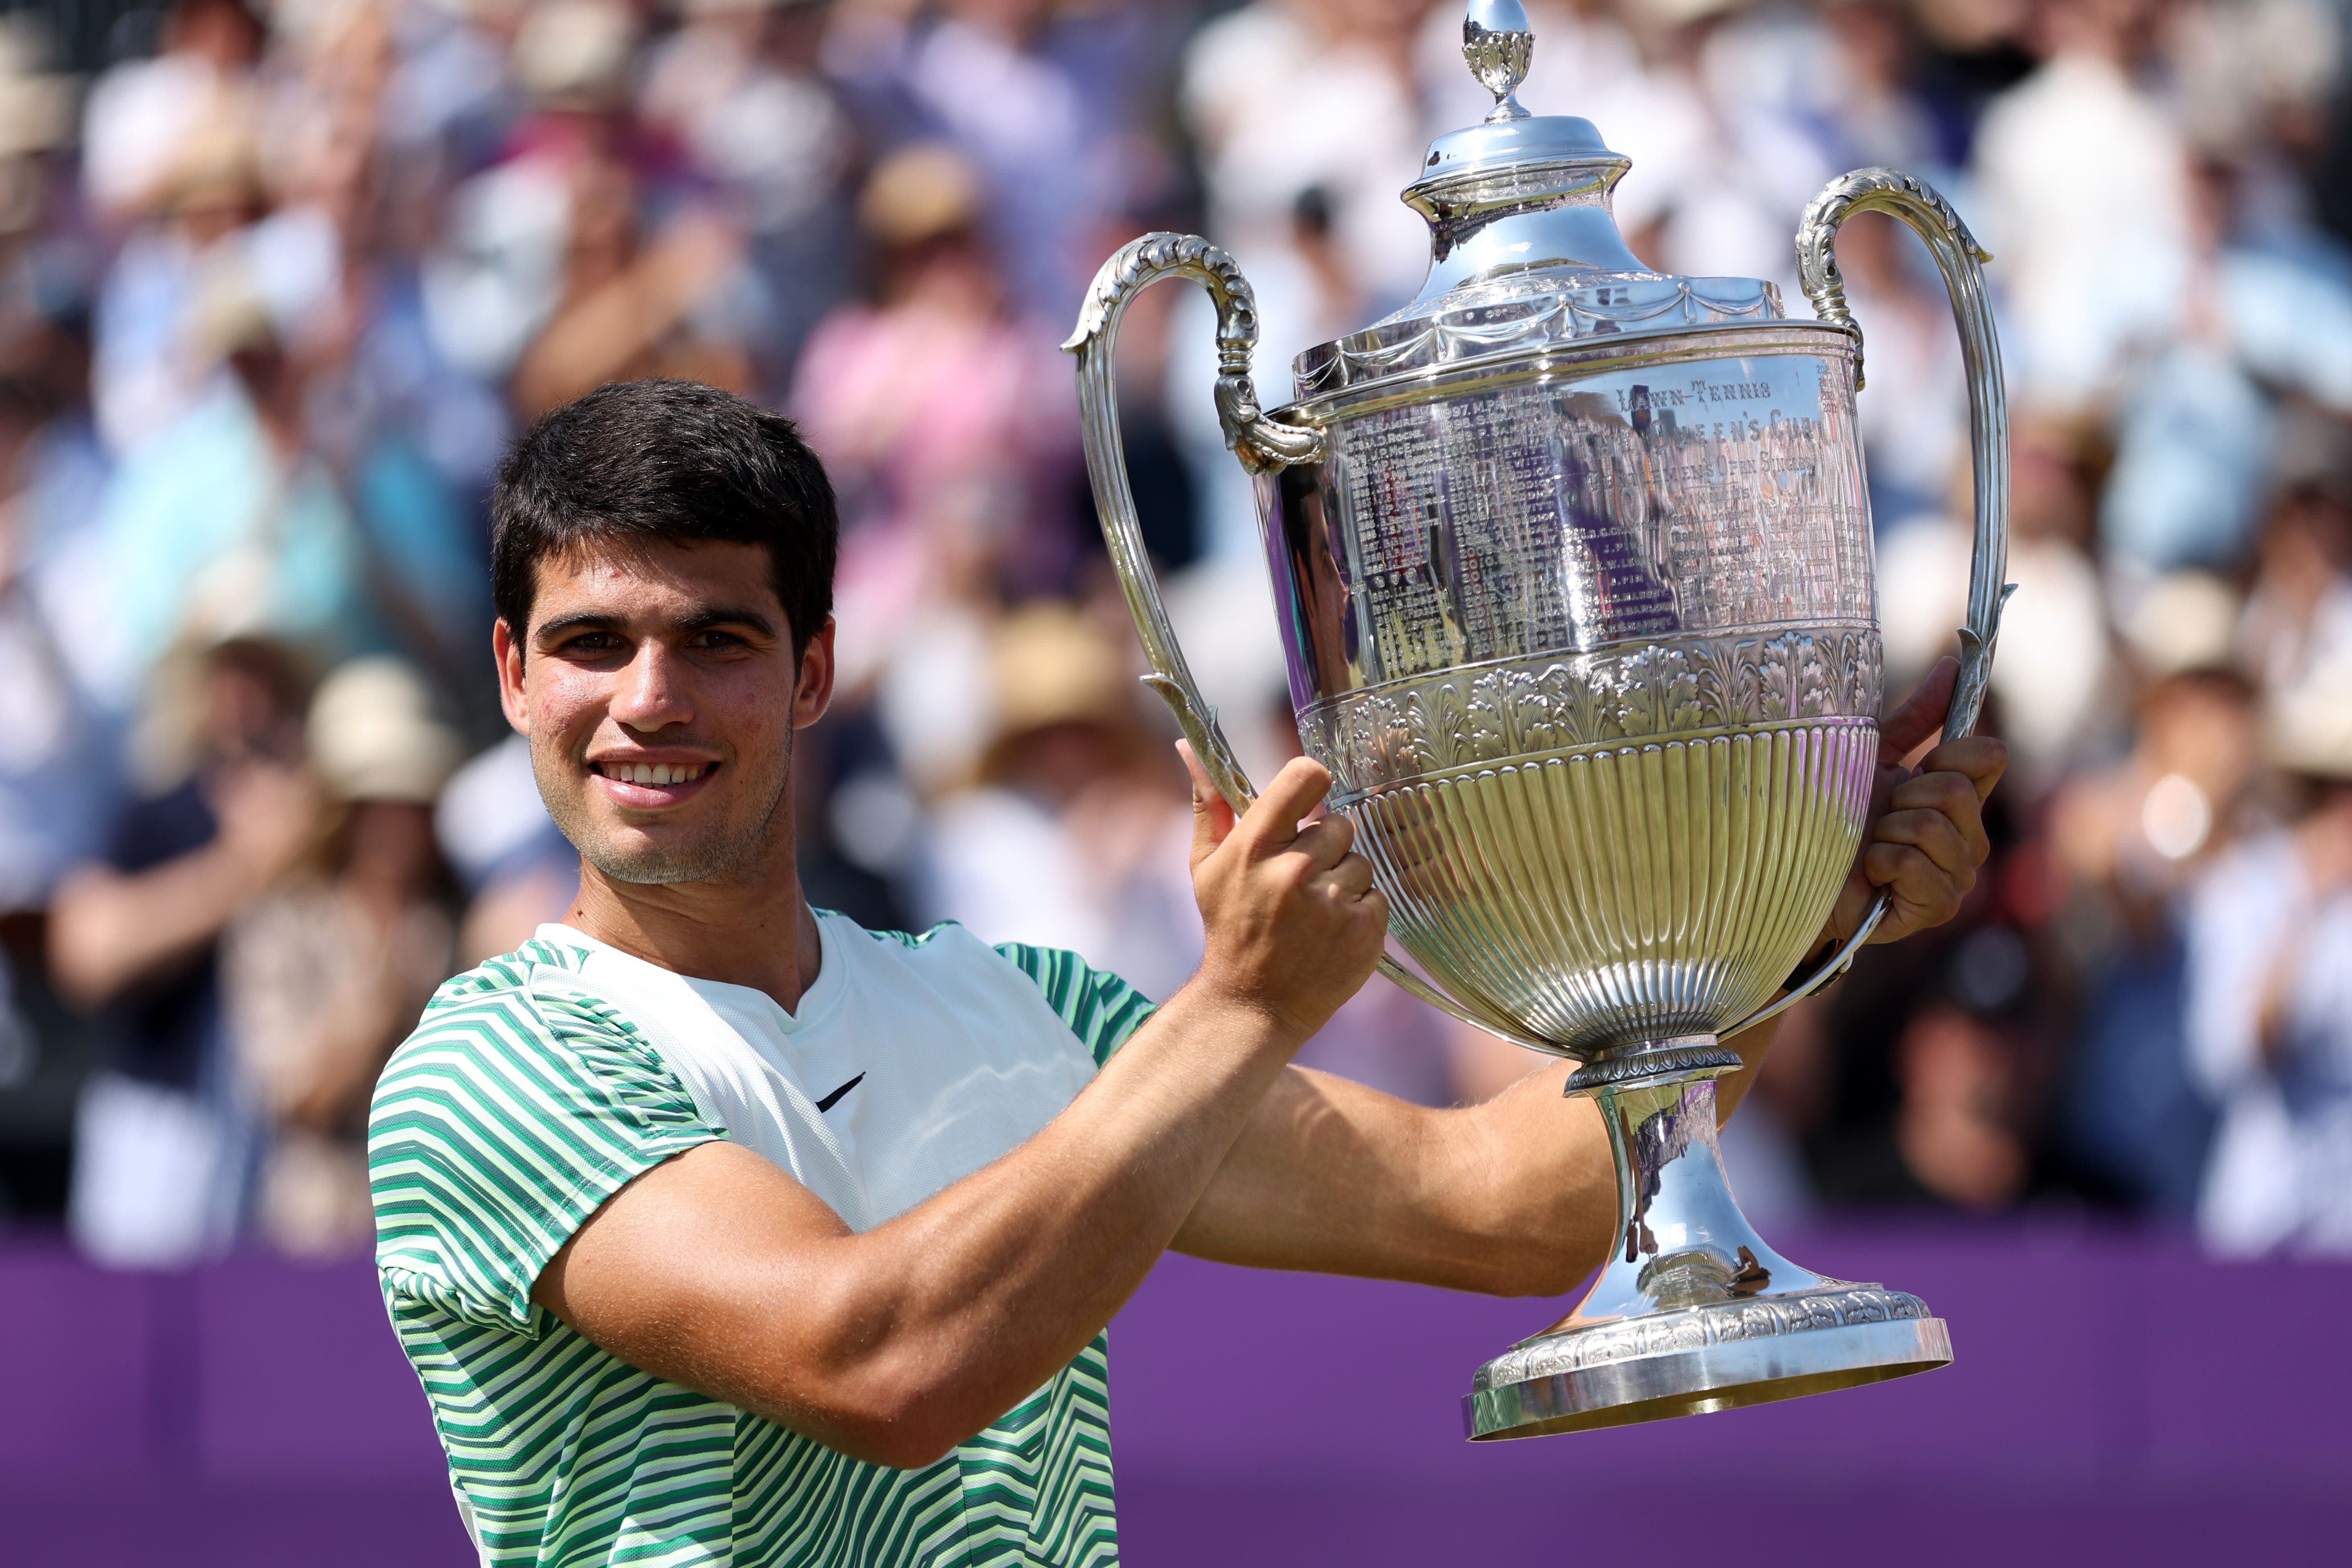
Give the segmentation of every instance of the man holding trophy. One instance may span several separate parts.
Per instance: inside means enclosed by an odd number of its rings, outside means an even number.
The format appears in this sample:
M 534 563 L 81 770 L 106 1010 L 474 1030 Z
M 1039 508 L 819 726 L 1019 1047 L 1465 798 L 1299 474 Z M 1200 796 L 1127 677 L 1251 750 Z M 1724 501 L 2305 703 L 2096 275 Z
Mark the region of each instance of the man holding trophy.
M 1822 983 L 1855 949 L 1951 918 L 1987 852 L 1980 809 L 2006 754 L 1971 729 L 1998 619 L 2006 476 L 1998 376 L 1971 240 L 1933 194 L 1882 170 L 1847 177 L 1810 209 L 1799 250 L 1823 322 L 1788 321 L 1769 285 L 1652 273 L 1617 240 L 1607 195 L 1625 165 L 1582 120 L 1529 118 L 1511 100 L 1531 45 L 1515 0 L 1480 0 L 1465 39 L 1496 113 L 1440 142 L 1407 195 L 1436 236 L 1429 286 L 1398 318 L 1302 356 L 1300 405 L 1264 415 L 1250 390 L 1251 301 L 1229 259 L 1197 238 L 1150 236 L 1105 264 L 1076 338 L 1097 501 L 1160 690 L 1187 734 L 1206 955 L 1195 978 L 1158 1007 L 1070 953 L 870 931 L 804 902 L 795 867 L 790 753 L 832 694 L 834 504 L 823 470 L 786 422 L 711 390 L 669 382 L 608 387 L 543 418 L 508 460 L 495 499 L 496 647 L 506 708 L 584 873 L 567 921 L 445 987 L 382 1079 L 371 1133 L 380 1274 L 394 1323 L 432 1402 L 460 1506 L 486 1563 L 979 1564 L 1115 1563 L 1103 1328 L 1168 1247 L 1225 1261 L 1549 1296 L 1606 1265 L 1576 1313 L 1482 1368 L 1465 1408 L 1474 1438 L 1566 1431 L 1781 1398 L 1943 1364 L 1949 1342 L 1916 1297 L 1812 1276 L 1755 1237 L 1724 1187 L 1714 1136 L 1768 1047 L 1776 1002 Z M 1254 794 L 1191 684 L 1141 554 L 1109 396 L 1110 340 L 1128 298 L 1170 274 L 1204 282 L 1221 309 L 1219 408 L 1265 500 L 1267 549 L 1307 754 Z M 1883 721 L 1853 401 L 1861 363 L 1828 247 L 1844 212 L 1875 205 L 1912 221 L 1945 262 L 1976 372 L 1980 579 L 1962 653 Z M 1482 1106 L 1432 1111 L 1287 1062 L 1376 966 L 1458 1017 L 1566 1060 Z

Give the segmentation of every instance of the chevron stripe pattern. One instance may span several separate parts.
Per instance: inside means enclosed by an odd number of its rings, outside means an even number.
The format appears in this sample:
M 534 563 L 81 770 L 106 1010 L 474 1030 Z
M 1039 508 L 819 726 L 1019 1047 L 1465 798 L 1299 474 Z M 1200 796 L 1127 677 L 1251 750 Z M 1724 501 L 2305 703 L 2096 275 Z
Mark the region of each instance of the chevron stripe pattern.
M 487 1564 L 653 1568 L 1107 1568 L 1118 1561 L 1108 1435 L 1107 1337 L 1097 1338 L 1019 1407 L 929 1468 L 907 1472 L 857 1461 L 751 1414 L 656 1379 L 606 1354 L 529 1300 L 544 1264 L 598 1205 L 644 1169 L 724 1132 L 705 1123 L 685 1087 L 639 1030 L 608 1008 L 531 993 L 533 967 L 578 968 L 577 950 L 537 941 L 445 984 L 384 1073 L 376 1094 L 369 1142 L 381 1286 L 394 1328 L 427 1394 L 459 1500 Z M 1101 1063 L 1150 1016 L 1152 1005 L 1122 982 L 1059 950 L 1000 947 Z

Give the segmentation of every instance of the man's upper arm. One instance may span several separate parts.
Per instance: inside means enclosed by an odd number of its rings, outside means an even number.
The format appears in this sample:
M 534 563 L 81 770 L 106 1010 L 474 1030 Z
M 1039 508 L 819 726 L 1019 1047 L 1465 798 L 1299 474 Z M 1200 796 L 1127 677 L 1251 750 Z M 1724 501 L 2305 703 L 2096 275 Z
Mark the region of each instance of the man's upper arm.
M 645 1171 L 606 1199 L 552 1258 L 538 1279 L 530 1299 L 610 1354 L 665 1380 L 762 1415 L 858 1457 L 865 1457 L 822 1393 L 837 1345 L 833 1303 L 841 1256 L 825 1248 L 852 1236 L 847 1225 L 813 1192 L 762 1157 L 740 1145 L 710 1142 Z
M 635 1176 L 680 1152 L 725 1135 L 704 1120 L 685 1089 L 646 1043 L 609 1011 L 588 1003 L 534 997 L 524 984 L 438 997 L 414 1037 L 394 1055 L 377 1088 L 371 1121 L 370 1175 L 378 1228 L 377 1261 L 388 1287 L 482 1326 L 528 1332 L 534 1328 L 530 1291 L 546 1264 L 598 1207 Z

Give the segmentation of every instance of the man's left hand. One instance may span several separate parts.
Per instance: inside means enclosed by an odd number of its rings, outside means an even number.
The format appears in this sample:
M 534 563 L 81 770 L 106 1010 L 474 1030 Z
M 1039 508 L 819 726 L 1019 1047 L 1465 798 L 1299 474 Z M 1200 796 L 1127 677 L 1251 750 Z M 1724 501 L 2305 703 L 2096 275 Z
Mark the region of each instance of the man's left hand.
M 1998 738 L 1972 736 L 1945 742 L 1925 754 L 1916 769 L 1905 766 L 1902 760 L 1942 726 L 1958 678 L 1958 661 L 1948 658 L 1939 662 L 1912 698 L 1882 721 L 1879 767 L 1874 791 L 1874 815 L 1864 848 L 1842 889 L 1822 934 L 1824 941 L 1843 941 L 1855 931 L 1880 889 L 1890 894 L 1890 910 L 1873 934 L 1872 942 L 1888 942 L 1951 920 L 1976 882 L 1976 871 L 1990 853 L 1981 808 L 2008 764 L 2007 747 Z

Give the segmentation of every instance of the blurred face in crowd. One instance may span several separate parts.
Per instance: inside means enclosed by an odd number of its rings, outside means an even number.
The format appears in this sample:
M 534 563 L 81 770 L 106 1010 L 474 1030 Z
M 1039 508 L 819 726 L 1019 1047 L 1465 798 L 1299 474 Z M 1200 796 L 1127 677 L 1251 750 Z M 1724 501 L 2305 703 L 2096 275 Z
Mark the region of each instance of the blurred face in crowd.
M 198 748 L 205 756 L 217 762 L 238 763 L 258 758 L 287 762 L 299 755 L 302 698 L 296 687 L 296 678 L 280 655 L 257 646 L 234 641 L 215 651 L 207 664 L 196 710 Z
M 2196 784 L 2210 802 L 2224 805 L 2232 801 L 2252 775 L 2261 751 L 2252 693 L 2232 677 L 2209 674 L 2177 675 L 2153 687 L 2141 700 L 2140 745 L 2152 772 L 2182 774 Z
M 347 820 L 342 876 L 346 882 L 383 897 L 387 902 L 401 903 L 423 895 L 430 889 L 438 862 L 431 806 L 404 801 L 366 800 L 352 805 Z
M 595 870 L 617 883 L 670 884 L 723 878 L 751 879 L 792 866 L 788 794 L 793 731 L 820 718 L 832 692 L 832 630 L 829 625 L 796 658 L 789 621 L 774 592 L 768 553 L 756 544 L 706 542 L 589 549 L 540 563 L 530 625 L 519 639 L 503 622 L 495 632 L 505 713 L 530 742 L 537 783 L 555 823 Z

